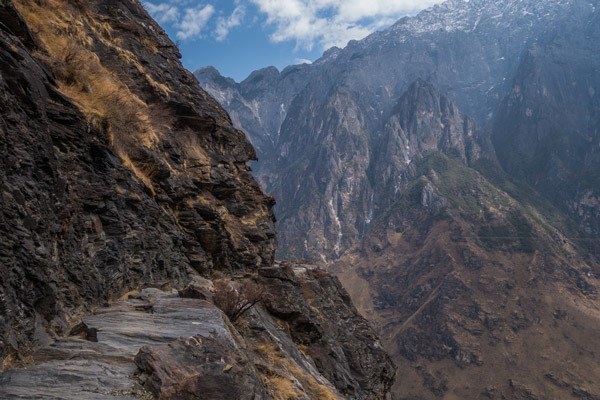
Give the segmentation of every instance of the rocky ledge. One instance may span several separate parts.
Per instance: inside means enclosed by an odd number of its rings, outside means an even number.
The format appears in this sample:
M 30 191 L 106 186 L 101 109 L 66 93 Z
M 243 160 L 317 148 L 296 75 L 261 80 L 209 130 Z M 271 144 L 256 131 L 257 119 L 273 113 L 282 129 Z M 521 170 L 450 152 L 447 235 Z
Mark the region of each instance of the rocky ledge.
M 212 302 L 215 282 L 202 279 L 180 291 L 147 288 L 122 300 L 98 309 L 84 318 L 72 329 L 69 337 L 59 339 L 34 353 L 27 367 L 13 369 L 0 374 L 0 398 L 5 399 L 194 399 L 198 398 L 251 400 L 272 398 L 323 399 L 384 399 L 392 383 L 394 368 L 366 321 L 359 316 L 337 280 L 323 271 L 307 265 L 278 265 L 235 280 L 227 280 L 227 284 L 236 286 L 249 280 L 265 291 L 264 300 L 232 324 L 227 316 Z

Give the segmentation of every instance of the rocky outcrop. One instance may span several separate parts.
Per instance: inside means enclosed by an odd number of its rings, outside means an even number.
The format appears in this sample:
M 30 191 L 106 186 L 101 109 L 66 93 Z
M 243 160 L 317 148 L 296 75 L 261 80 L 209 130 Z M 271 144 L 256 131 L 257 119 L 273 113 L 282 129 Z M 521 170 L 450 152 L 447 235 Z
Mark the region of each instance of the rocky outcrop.
M 488 134 L 481 130 L 473 120 L 461 112 L 455 104 L 442 94 L 430 83 L 419 79 L 412 84 L 396 105 L 391 116 L 385 124 L 376 148 L 372 151 L 373 157 L 369 171 L 374 193 L 371 214 L 379 215 L 395 202 L 406 186 L 414 177 L 414 162 L 432 152 L 439 151 L 449 156 L 460 159 L 465 165 L 474 166 L 484 161 L 495 162 L 495 157 Z
M 306 279 L 306 288 L 294 302 L 319 305 L 334 302 L 333 310 L 322 310 L 331 325 L 347 332 L 359 326 L 357 335 L 339 344 L 334 336 L 325 334 L 321 347 L 361 353 L 366 363 L 360 366 L 351 356 L 337 360 L 339 354 L 321 353 L 318 363 L 299 349 L 302 329 L 283 331 L 277 319 L 257 303 L 252 312 L 263 316 L 255 330 L 264 334 L 259 348 L 251 330 L 235 325 L 219 310 L 214 283 L 204 278 L 215 276 L 237 296 L 236 281 L 259 281 L 255 271 L 273 268 L 275 243 L 273 199 L 262 192 L 246 164 L 257 156 L 243 132 L 233 127 L 230 117 L 180 64 L 178 50 L 137 1 L 98 0 L 89 2 L 16 0 L 0 2 L 0 231 L 3 237 L 0 254 L 0 398 L 104 399 L 121 398 L 286 398 L 342 398 L 342 390 L 357 399 L 384 399 L 391 384 L 394 369 L 368 325 L 356 312 L 335 280 L 323 285 L 319 279 Z M 313 325 L 326 324 L 311 316 Z
M 7 399 L 28 397 L 61 399 L 154 398 L 144 386 L 154 388 L 150 383 L 152 376 L 145 367 L 138 371 L 134 359 L 143 365 L 142 358 L 151 349 L 160 349 L 162 345 L 177 347 L 179 337 L 185 337 L 195 348 L 202 349 L 203 340 L 220 342 L 224 348 L 236 343 L 225 317 L 212 303 L 200 300 L 179 298 L 176 293 L 169 293 L 156 289 L 147 289 L 127 300 L 118 302 L 111 306 L 98 309 L 94 314 L 83 318 L 80 328 L 72 331 L 73 336 L 60 339 L 34 353 L 32 366 L 21 369 L 13 369 L 0 375 L 0 396 Z M 162 363 L 161 368 L 175 368 L 173 372 L 191 370 L 191 365 Z M 227 364 L 221 363 L 221 370 Z
M 209 92 L 230 114 L 234 125 L 239 128 L 243 128 L 260 156 L 260 161 L 252 164 L 255 171 L 255 175 L 265 188 L 270 188 L 277 167 L 273 164 L 277 159 L 280 150 L 278 146 L 281 128 L 293 100 L 304 88 L 314 74 L 313 70 L 308 64 L 289 66 L 280 72 L 274 66 L 255 71 L 239 84 L 229 78 L 222 77 L 214 67 L 208 67 L 197 70 L 194 74 L 198 79 L 203 88 Z
M 394 380 L 394 368 L 389 357 L 383 350 L 369 323 L 358 314 L 347 293 L 336 278 L 313 265 L 286 262 L 273 268 L 265 268 L 258 270 L 259 280 L 267 290 L 268 296 L 264 307 L 274 320 L 288 327 L 293 340 L 313 361 L 320 373 L 329 380 L 344 397 L 349 399 L 368 398 L 384 398 Z M 338 321 L 346 321 L 342 326 Z
M 368 324 L 358 313 L 336 279 L 312 266 L 284 267 L 276 266 L 259 270 L 259 274 L 253 277 L 271 296 L 265 306 L 259 305 L 235 325 L 210 301 L 193 298 L 183 298 L 174 290 L 145 289 L 83 318 L 66 339 L 62 338 L 34 352 L 29 367 L 12 369 L 0 375 L 0 396 L 7 399 L 28 397 L 62 399 L 189 399 L 203 397 L 214 399 L 283 399 L 291 396 L 300 399 L 385 399 L 393 381 L 394 367 Z M 199 281 L 194 287 L 213 286 L 211 281 Z
M 341 93 L 328 106 L 331 113 L 317 129 L 321 116 L 316 114 L 309 131 L 317 131 L 313 136 L 286 136 L 290 148 L 313 148 L 313 161 L 308 162 L 300 156 L 291 154 L 282 161 L 277 182 L 282 186 L 274 194 L 284 204 L 276 209 L 282 211 L 286 204 L 293 204 L 296 211 L 279 213 L 280 239 L 288 254 L 305 254 L 322 259 L 333 259 L 343 253 L 344 249 L 359 238 L 368 230 L 370 223 L 385 212 L 407 185 L 414 167 L 411 163 L 432 151 L 441 151 L 454 157 L 458 157 L 471 166 L 484 161 L 492 162 L 496 159 L 488 136 L 479 129 L 473 120 L 461 113 L 455 104 L 428 82 L 416 80 L 399 100 L 381 128 L 370 135 L 361 128 L 360 106 L 355 105 L 352 112 L 345 113 L 343 124 L 335 115 L 341 107 L 351 107 L 352 93 Z M 289 116 L 290 124 L 295 125 L 304 123 Z M 309 231 L 308 238 L 301 235 Z

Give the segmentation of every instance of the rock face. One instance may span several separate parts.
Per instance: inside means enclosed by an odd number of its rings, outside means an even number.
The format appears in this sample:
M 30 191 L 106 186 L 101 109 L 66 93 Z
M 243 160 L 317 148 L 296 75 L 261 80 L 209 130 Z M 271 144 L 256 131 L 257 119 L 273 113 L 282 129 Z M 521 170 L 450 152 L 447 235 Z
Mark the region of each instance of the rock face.
M 599 144 L 600 120 L 600 77 L 598 73 L 600 66 L 599 48 L 600 30 L 600 14 L 597 12 L 589 18 L 581 21 L 577 29 L 567 26 L 560 27 L 531 47 L 524 56 L 514 80 L 512 90 L 504 100 L 494 122 L 494 142 L 502 165 L 508 172 L 537 189 L 584 227 L 587 236 L 600 234 L 600 184 L 598 170 L 600 166 Z
M 263 269 L 254 277 L 272 296 L 273 303 L 255 308 L 235 327 L 211 301 L 179 297 L 175 290 L 167 292 L 156 289 L 147 289 L 84 317 L 68 338 L 60 339 L 34 352 L 30 367 L 9 370 L 0 375 L 0 396 L 4 399 L 30 398 L 55 399 L 192 399 L 201 397 L 213 399 L 285 399 L 291 396 L 300 399 L 385 399 L 393 381 L 394 366 L 379 344 L 371 328 L 357 312 L 338 280 L 313 266 L 296 268 L 275 266 Z M 281 282 L 282 276 L 294 290 L 293 301 L 279 299 L 291 288 Z M 303 322 L 286 325 L 293 319 Z M 319 334 L 306 335 L 311 329 Z
M 273 198 L 265 195 L 251 175 L 247 162 L 257 156 L 242 132 L 234 128 L 228 115 L 180 64 L 178 50 L 137 1 L 98 0 L 89 2 L 16 0 L 0 2 L 0 233 L 0 372 L 0 398 L 159 398 L 179 399 L 196 398 L 220 390 L 221 398 L 284 398 L 288 390 L 304 400 L 322 392 L 328 398 L 342 398 L 342 391 L 357 399 L 384 399 L 392 383 L 393 367 L 370 328 L 351 305 L 341 289 L 333 291 L 319 284 L 302 292 L 297 302 L 335 303 L 334 311 L 322 310 L 329 322 L 348 332 L 360 325 L 360 335 L 341 344 L 325 334 L 319 345 L 362 354 L 366 364 L 359 366 L 351 356 L 338 360 L 332 351 L 320 355 L 318 366 L 311 356 L 300 352 L 294 331 L 284 331 L 260 304 L 253 313 L 262 313 L 265 323 L 255 328 L 266 334 L 260 348 L 252 347 L 213 303 L 210 281 L 203 278 L 216 274 L 228 282 L 234 275 L 256 280 L 256 271 L 273 267 L 275 244 Z M 128 293 L 150 287 L 126 301 L 115 301 Z M 376 363 L 378 376 L 366 369 Z M 277 348 L 284 340 L 289 344 L 285 351 Z
M 38 350 L 34 355 L 34 365 L 23 369 L 14 369 L 0 375 L 0 396 L 7 399 L 14 398 L 91 399 L 124 398 L 153 398 L 141 383 L 148 382 L 147 387 L 155 387 L 149 382 L 150 377 L 137 370 L 134 358 L 141 364 L 145 354 L 153 349 L 160 349 L 164 346 L 178 347 L 180 337 L 191 338 L 187 340 L 194 349 L 205 349 L 203 341 L 219 341 L 219 353 L 236 343 L 225 316 L 211 303 L 200 300 L 179 298 L 176 294 L 163 292 L 157 289 L 147 289 L 129 300 L 117 303 L 110 307 L 100 308 L 92 315 L 83 318 L 81 333 L 76 330 L 72 332 L 79 335 L 57 340 L 49 346 Z M 191 364 L 162 362 L 159 367 L 192 371 Z M 221 369 L 226 365 L 222 362 Z
M 229 80 L 227 85 L 214 71 L 199 71 L 197 75 L 204 87 L 218 98 L 228 97 L 222 103 L 258 147 L 260 163 L 255 168 L 258 178 L 277 199 L 276 213 L 281 256 L 335 259 L 365 232 L 365 223 L 378 215 L 370 196 L 376 196 L 378 185 L 366 171 L 373 171 L 372 163 L 385 143 L 380 142 L 383 129 L 399 100 L 414 81 L 420 78 L 434 84 L 467 115 L 473 116 L 480 126 L 486 125 L 511 87 L 511 82 L 521 62 L 521 54 L 535 41 L 545 35 L 549 26 L 576 26 L 594 12 L 594 5 L 584 1 L 530 1 L 452 0 L 424 11 L 417 16 L 400 20 L 396 24 L 361 41 L 351 41 L 345 49 L 331 49 L 312 65 L 289 67 L 280 74 L 271 69 L 258 71 L 239 85 Z M 273 144 L 261 151 L 265 140 Z M 305 243 L 299 232 L 308 237 Z
M 394 379 L 394 369 L 388 356 L 384 353 L 378 340 L 367 321 L 359 316 L 347 293 L 336 278 L 313 265 L 287 264 L 273 268 L 266 268 L 258 270 L 259 280 L 267 290 L 268 296 L 265 307 L 276 323 L 286 326 L 290 329 L 293 342 L 300 346 L 303 352 L 314 361 L 314 366 L 337 388 L 344 398 L 352 399 L 363 398 L 384 398 Z M 254 316 L 251 320 L 253 324 L 265 318 L 265 313 Z M 264 338 L 264 333 L 256 335 L 256 340 Z M 347 321 L 342 326 L 338 321 Z M 281 344 L 286 340 L 282 337 Z M 249 337 L 250 333 L 243 336 Z
M 369 172 L 374 194 L 374 201 L 370 214 L 379 215 L 395 202 L 407 183 L 413 179 L 411 175 L 414 171 L 413 160 L 419 160 L 429 153 L 437 151 L 459 159 L 466 165 L 473 166 L 485 161 L 494 162 L 494 154 L 488 134 L 482 131 L 472 119 L 464 115 L 453 102 L 443 95 L 430 83 L 419 79 L 411 85 L 395 107 L 391 116 L 385 124 L 378 144 L 372 152 L 372 159 Z
M 246 79 L 239 84 L 229 78 L 223 78 L 214 67 L 207 67 L 196 71 L 195 75 L 207 91 L 228 110 L 235 126 L 243 126 L 245 131 L 250 133 L 249 137 L 260 156 L 261 162 L 253 164 L 258 179 L 262 181 L 265 187 L 269 187 L 269 178 L 273 173 L 275 165 L 266 165 L 277 157 L 281 127 L 293 100 L 306 85 L 307 81 L 314 75 L 313 69 L 308 65 L 296 65 L 285 68 L 281 73 L 276 68 L 271 67 L 255 71 Z
M 132 135 L 117 140 L 111 126 L 112 113 L 128 112 L 120 109 L 79 110 L 94 105 L 87 97 L 76 98 L 74 86 L 65 87 L 70 99 L 60 92 L 66 84 L 56 80 L 40 62 L 29 55 L 32 50 L 43 51 L 44 46 L 28 48 L 4 26 L 2 33 L 2 150 L 2 232 L 7 232 L 0 251 L 2 262 L 2 355 L 6 356 L 34 338 L 42 340 L 45 325 L 62 332 L 66 327 L 65 315 L 71 315 L 145 284 L 183 282 L 190 273 L 254 268 L 271 264 L 275 244 L 270 199 L 263 194 L 249 173 L 245 162 L 255 155 L 241 132 L 232 127 L 226 113 L 195 84 L 195 79 L 178 64 L 176 49 L 137 2 L 91 2 L 81 9 L 73 5 L 66 9 L 83 20 L 82 34 L 91 38 L 91 47 L 71 50 L 76 55 L 96 54 L 103 62 L 86 79 L 97 79 L 106 72 L 124 81 L 108 82 L 122 91 L 113 107 L 124 107 L 142 98 L 156 109 L 160 106 L 165 119 L 142 126 L 144 115 L 139 116 L 140 132 L 124 131 L 118 135 Z M 116 21 L 110 32 L 124 47 L 111 46 L 93 24 L 112 19 Z M 25 17 L 52 12 L 29 1 L 18 4 Z M 2 9 L 18 20 L 19 16 L 9 1 Z M 49 32 L 41 31 L 39 41 L 57 40 Z M 21 22 L 21 36 L 28 38 L 27 23 Z M 128 73 L 137 66 L 144 69 L 145 75 Z M 50 54 L 48 58 L 58 64 L 62 56 Z M 103 118 L 99 125 L 87 122 L 92 117 Z M 133 51 L 138 58 L 135 65 L 127 58 Z M 142 135 L 156 135 L 144 144 Z M 124 151 L 124 142 L 138 140 Z M 149 110 L 140 104 L 139 114 Z M 143 45 L 138 38 L 141 34 L 146 40 Z M 152 51 L 160 47 L 162 56 Z M 77 79 L 86 80 L 85 71 Z M 147 21 L 144 29 L 139 21 Z

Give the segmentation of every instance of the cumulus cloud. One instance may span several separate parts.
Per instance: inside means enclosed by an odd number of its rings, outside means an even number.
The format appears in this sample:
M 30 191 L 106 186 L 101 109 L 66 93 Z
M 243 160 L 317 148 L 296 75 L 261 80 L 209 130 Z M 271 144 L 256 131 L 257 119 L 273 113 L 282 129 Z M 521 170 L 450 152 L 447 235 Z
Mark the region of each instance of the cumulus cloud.
M 156 20 L 159 24 L 172 23 L 179 21 L 179 11 L 177 7 L 172 5 L 168 3 L 161 3 L 157 5 L 147 2 L 143 5 L 148 11 Z
M 210 4 L 202 5 L 193 5 L 198 3 L 192 0 L 170 0 L 172 1 L 155 4 L 150 2 L 144 2 L 143 4 L 147 11 L 161 24 L 172 24 L 177 30 L 176 35 L 178 39 L 184 40 L 192 38 L 200 37 L 207 26 L 211 18 L 215 12 L 215 8 Z
M 214 6 L 210 5 L 201 6 L 196 8 L 189 8 L 185 10 L 185 14 L 181 21 L 176 23 L 178 30 L 176 34 L 179 39 L 184 40 L 195 37 L 199 37 L 215 11 Z
M 443 0 L 227 0 L 235 7 L 229 16 L 214 8 L 218 5 L 223 4 L 221 0 L 149 0 L 144 3 L 145 7 L 160 24 L 169 24 L 176 29 L 176 37 L 181 40 L 193 39 L 204 36 L 209 32 L 218 41 L 224 41 L 233 29 L 240 26 L 245 19 L 256 22 L 257 15 L 265 18 L 265 25 L 270 31 L 270 40 L 274 42 L 295 41 L 297 48 L 312 50 L 315 45 L 324 50 L 333 46 L 344 47 L 349 40 L 363 38 L 374 31 L 391 24 L 402 16 L 441 2 Z
M 217 41 L 223 41 L 229 34 L 230 30 L 238 26 L 240 26 L 246 14 L 246 8 L 241 5 L 237 5 L 233 12 L 228 18 L 220 17 L 218 18 L 216 27 L 215 32 L 215 37 Z
M 414 12 L 440 2 L 441 0 L 293 0 L 251 0 L 267 18 L 267 24 L 275 29 L 271 36 L 271 41 L 278 42 L 292 40 L 296 41 L 298 47 L 311 50 L 315 44 L 324 49 L 334 46 L 344 47 L 349 40 L 362 38 L 382 27 L 390 24 L 403 15 Z

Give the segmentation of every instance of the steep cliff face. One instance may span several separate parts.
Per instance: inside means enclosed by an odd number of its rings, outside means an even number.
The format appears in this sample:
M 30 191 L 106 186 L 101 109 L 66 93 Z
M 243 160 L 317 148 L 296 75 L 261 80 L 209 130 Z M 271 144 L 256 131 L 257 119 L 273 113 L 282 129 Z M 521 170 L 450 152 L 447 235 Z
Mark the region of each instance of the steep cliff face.
M 305 87 L 315 72 L 309 65 L 294 65 L 286 68 L 280 72 L 275 68 L 271 67 L 255 71 L 239 84 L 229 78 L 222 77 L 216 69 L 212 67 L 202 68 L 194 73 L 201 84 L 230 114 L 235 126 L 242 127 L 249 134 L 249 138 L 260 156 L 260 162 L 252 164 L 255 169 L 255 176 L 263 183 L 264 187 L 270 187 L 272 178 L 277 167 L 273 164 L 277 159 L 279 151 L 279 136 L 289 108 L 293 100 Z
M 599 55 L 600 31 L 600 13 L 596 12 L 589 18 L 581 21 L 576 29 L 572 26 L 560 26 L 545 38 L 531 47 L 524 56 L 514 80 L 512 90 L 504 100 L 494 122 L 494 142 L 502 165 L 511 174 L 536 188 L 583 226 L 586 236 L 597 236 L 600 232 L 599 174 L 600 160 L 599 150 L 600 112 L 600 59 Z
M 411 174 L 415 172 L 413 162 L 433 151 L 439 151 L 451 157 L 458 158 L 466 165 L 473 166 L 485 161 L 493 163 L 495 158 L 489 135 L 480 129 L 472 119 L 461 112 L 458 107 L 430 83 L 418 79 L 401 98 L 384 126 L 378 143 L 373 152 L 373 160 L 370 167 L 370 181 L 376 193 L 374 212 L 380 214 L 396 201 L 399 195 L 412 179 Z
M 251 279 L 264 292 L 272 290 L 270 280 L 259 278 L 257 271 L 272 269 L 275 243 L 273 199 L 262 192 L 246 164 L 257 156 L 242 131 L 234 128 L 228 115 L 180 64 L 178 50 L 137 1 L 98 0 L 86 2 L 21 0 L 0 2 L 0 189 L 0 230 L 4 239 L 0 247 L 0 371 L 0 397 L 12 398 L 32 394 L 54 398 L 150 398 L 187 398 L 227 385 L 217 399 L 241 392 L 255 398 L 283 398 L 287 389 L 298 398 L 311 398 L 322 391 L 330 398 L 384 399 L 393 380 L 393 367 L 370 328 L 357 313 L 333 277 L 297 278 L 288 270 L 290 282 L 307 282 L 294 304 L 281 304 L 281 310 L 307 302 L 305 309 L 325 317 L 303 316 L 323 335 L 305 343 L 295 339 L 296 327 L 283 332 L 275 318 L 259 304 L 252 313 L 263 313 L 255 328 L 265 334 L 259 344 L 243 326 L 233 326 L 215 304 L 209 288 L 220 281 L 232 289 Z M 361 334 L 341 344 L 319 327 L 332 321 L 348 331 L 359 325 Z M 329 350 L 363 354 L 367 364 L 335 358 Z M 319 362 L 298 350 L 301 344 L 320 346 Z M 274 348 L 278 357 L 266 366 L 260 349 Z M 73 379 L 89 383 L 80 392 L 68 390 Z M 190 355 L 219 354 L 199 365 Z M 237 381 L 231 377 L 243 369 L 247 373 Z M 181 288 L 193 284 L 179 295 L 171 288 Z
M 8 2 L 2 10 L 23 38 L 31 38 L 26 50 L 6 26 L 3 31 L 2 95 L 3 229 L 7 236 L 2 245 L 3 265 L 3 351 L 16 350 L 50 325 L 59 330 L 66 328 L 65 316 L 109 300 L 141 285 L 167 281 L 180 282 L 193 271 L 207 273 L 213 270 L 250 269 L 271 264 L 275 242 L 270 198 L 264 196 L 247 170 L 246 161 L 255 155 L 243 133 L 233 128 L 225 111 L 195 84 L 195 79 L 178 64 L 176 49 L 136 2 L 49 3 L 43 7 L 34 2 L 14 2 L 21 15 Z M 31 57 L 33 51 L 45 64 Z
M 200 279 L 180 292 L 148 288 L 84 317 L 67 338 L 62 338 L 35 352 L 27 368 L 10 369 L 0 374 L 0 396 L 4 399 L 23 398 L 74 399 L 147 399 L 158 398 L 167 400 L 205 398 L 217 400 L 252 399 L 386 399 L 394 377 L 394 369 L 389 358 L 383 351 L 369 324 L 359 315 L 338 281 L 324 271 L 309 265 L 274 265 L 229 283 L 238 287 L 249 282 L 262 288 L 266 300 L 232 323 L 210 300 L 210 287 L 214 282 Z
M 306 124 L 306 135 L 290 135 L 285 137 L 289 149 L 304 148 L 304 155 L 289 153 L 279 170 L 273 193 L 284 204 L 293 205 L 295 211 L 285 210 L 285 206 L 277 207 L 279 213 L 280 239 L 287 247 L 281 251 L 288 255 L 307 254 L 313 257 L 334 259 L 366 232 L 372 220 L 386 211 L 408 183 L 413 161 L 434 150 L 439 150 L 473 164 L 482 159 L 495 159 L 489 138 L 479 130 L 474 122 L 459 111 L 457 106 L 428 82 L 417 80 L 400 99 L 378 131 L 368 133 L 362 127 L 360 106 L 351 107 L 352 95 L 341 91 L 328 106 L 329 113 L 324 116 L 323 110 L 315 111 L 315 120 L 303 116 L 300 120 L 289 117 L 286 123 L 296 126 Z M 343 108 L 348 111 L 340 121 L 338 111 Z

